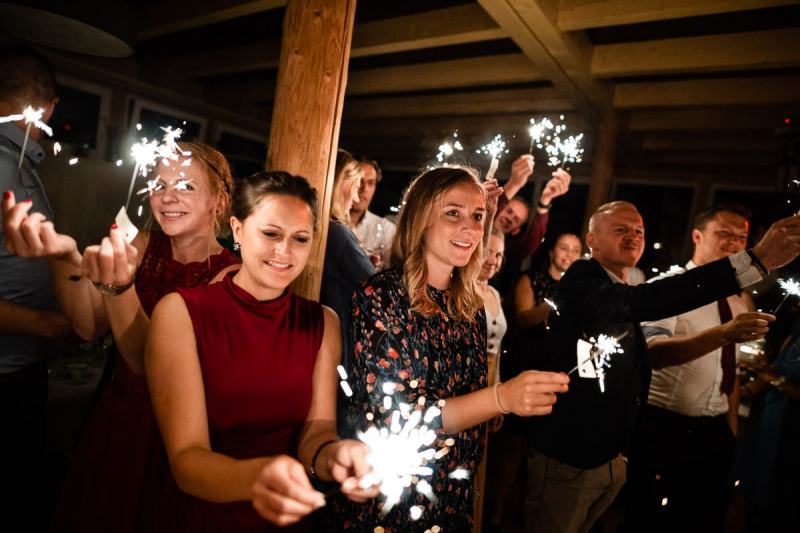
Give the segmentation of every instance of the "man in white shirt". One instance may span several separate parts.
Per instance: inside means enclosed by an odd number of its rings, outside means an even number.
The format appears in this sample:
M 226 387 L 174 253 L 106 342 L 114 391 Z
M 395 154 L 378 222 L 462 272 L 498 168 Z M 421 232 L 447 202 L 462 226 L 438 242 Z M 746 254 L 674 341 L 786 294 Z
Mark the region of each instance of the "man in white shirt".
M 648 400 L 633 440 L 628 479 L 628 514 L 626 518 L 626 531 L 676 531 L 680 528 L 708 532 L 721 531 L 731 486 L 728 477 L 735 455 L 739 386 L 736 376 L 735 343 L 762 337 L 774 315 L 753 312 L 753 303 L 748 294 L 741 293 L 669 318 L 641 324 L 648 342 L 648 357 L 654 367 Z M 746 249 L 749 211 L 735 204 L 719 204 L 706 209 L 695 218 L 692 233 L 695 250 L 687 271 Z M 683 268 L 665 275 L 681 274 Z
M 358 158 L 363 175 L 358 193 L 358 201 L 353 203 L 350 212 L 350 218 L 355 226 L 356 236 L 361 247 L 370 258 L 377 270 L 388 267 L 391 250 L 391 245 L 396 229 L 395 224 L 390 221 L 371 212 L 368 209 L 376 190 L 377 183 L 381 182 L 382 176 L 381 169 L 375 160 L 363 156 Z

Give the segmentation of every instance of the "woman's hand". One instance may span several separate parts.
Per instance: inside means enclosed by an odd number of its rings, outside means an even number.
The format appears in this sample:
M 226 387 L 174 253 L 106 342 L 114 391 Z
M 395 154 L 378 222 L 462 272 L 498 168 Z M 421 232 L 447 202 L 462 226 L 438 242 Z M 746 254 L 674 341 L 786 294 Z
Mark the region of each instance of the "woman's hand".
M 71 237 L 56 232 L 53 223 L 47 220 L 43 214 L 37 212 L 29 213 L 34 204 L 28 199 L 17 204 L 13 193 L 8 191 L 4 193 L 2 204 L 3 228 L 5 239 L 5 247 L 8 252 L 23 257 L 38 257 L 79 263 L 80 259 L 77 249 L 76 241 Z
M 360 488 L 359 479 L 372 469 L 367 463 L 366 458 L 369 453 L 369 448 L 364 443 L 351 439 L 339 441 L 331 446 L 329 457 L 329 466 L 331 474 L 334 480 L 341 484 L 341 491 L 348 499 L 358 502 L 363 502 L 376 496 L 380 489 L 375 486 L 366 489 Z
M 252 505 L 261 517 L 279 526 L 284 526 L 295 523 L 317 509 L 325 505 L 325 500 L 323 494 L 313 489 L 304 469 L 300 462 L 291 457 L 283 455 L 270 458 L 268 462 L 257 475 L 252 485 Z
M 126 286 L 132 282 L 137 266 L 138 250 L 126 241 L 122 232 L 114 223 L 111 228 L 109 235 L 102 240 L 101 244 L 87 247 L 83 255 L 83 260 L 80 274 L 97 284 L 116 286 Z
M 497 179 L 491 179 L 482 183 L 486 196 L 486 223 L 488 224 L 492 221 L 497 210 L 498 199 L 502 195 L 504 191 L 503 187 L 499 186 Z
M 522 373 L 508 381 L 498 386 L 498 393 L 500 402 L 504 408 L 519 416 L 549 415 L 556 400 L 556 393 L 562 393 L 568 390 L 569 377 L 565 373 L 546 372 L 530 370 Z

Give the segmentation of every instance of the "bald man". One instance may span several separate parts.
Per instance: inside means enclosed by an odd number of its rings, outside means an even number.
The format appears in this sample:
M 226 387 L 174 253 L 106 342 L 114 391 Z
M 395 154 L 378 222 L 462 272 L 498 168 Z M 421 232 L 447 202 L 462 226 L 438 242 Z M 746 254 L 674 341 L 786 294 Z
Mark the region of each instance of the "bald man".
M 626 270 L 638 262 L 644 249 L 644 223 L 635 205 L 626 202 L 611 202 L 600 207 L 591 217 L 586 240 L 592 258 L 574 262 L 558 283 L 555 300 L 560 313 L 551 320 L 550 359 L 545 365 L 548 370 L 568 372 L 580 363 L 583 371 L 573 373 L 569 391 L 557 399 L 551 415 L 534 420 L 528 460 L 529 492 L 526 502 L 526 532 L 586 532 L 613 501 L 626 480 L 626 466 L 621 454 L 627 449 L 639 407 L 646 401 L 650 375 L 647 347 L 639 322 L 673 316 L 740 292 L 742 288 L 761 281 L 770 271 L 786 264 L 800 254 L 800 217 L 791 217 L 776 222 L 756 246 L 677 275 L 648 284 L 630 286 L 625 283 Z M 579 355 L 581 343 L 603 334 L 616 337 L 624 352 L 611 356 L 601 387 L 600 380 L 592 375 L 593 366 L 584 352 Z

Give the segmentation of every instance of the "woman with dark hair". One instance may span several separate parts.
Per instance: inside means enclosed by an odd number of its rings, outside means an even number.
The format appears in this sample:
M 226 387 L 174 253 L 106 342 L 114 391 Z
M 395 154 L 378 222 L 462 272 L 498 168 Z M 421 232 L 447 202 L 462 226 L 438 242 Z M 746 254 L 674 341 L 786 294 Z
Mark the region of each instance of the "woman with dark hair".
M 355 357 L 349 371 L 353 394 L 346 406 L 348 435 L 352 435 L 371 423 L 381 426 L 386 423 L 385 391 L 393 389 L 397 404 L 441 406 L 441 417 L 428 425 L 437 429 L 438 445 L 449 449 L 443 459 L 430 461 L 432 499 L 406 490 L 400 502 L 384 514 L 377 500 L 363 505 L 341 503 L 337 510 L 341 529 L 372 532 L 378 525 L 396 531 L 423 531 L 437 525 L 448 531 L 471 531 L 473 520 L 474 481 L 459 475 L 461 468 L 475 473 L 482 457 L 485 436 L 480 424 L 502 413 L 513 412 L 525 416 L 549 414 L 558 392 L 567 390 L 568 378 L 562 374 L 530 371 L 508 382 L 487 387 L 486 321 L 482 299 L 474 286 L 483 263 L 483 240 L 487 198 L 479 180 L 470 170 L 458 167 L 432 169 L 414 180 L 405 194 L 392 251 L 392 267 L 375 275 L 355 294 L 350 333 Z
M 81 256 L 72 237 L 55 232 L 54 225 L 39 214 L 28 214 L 32 204 L 7 201 L 4 216 L 6 235 L 18 255 L 44 257 L 49 260 L 60 304 L 82 338 L 96 339 L 111 331 L 116 345 L 116 366 L 113 377 L 100 398 L 78 444 L 51 529 L 60 532 L 132 532 L 150 529 L 152 513 L 164 477 L 163 449 L 150 404 L 144 373 L 144 346 L 153 309 L 162 296 L 179 288 L 208 284 L 218 280 L 240 260 L 215 240 L 221 221 L 227 217 L 232 181 L 229 165 L 222 154 L 205 144 L 180 143 L 181 153 L 192 152 L 190 156 L 159 165 L 159 177 L 149 199 L 152 215 L 158 229 L 140 231 L 133 241 L 127 244 L 121 228 L 113 226 L 100 245 L 88 246 Z
M 274 531 L 261 517 L 278 526 L 292 525 L 325 503 L 323 495 L 312 488 L 308 476 L 339 483 L 343 494 L 361 502 L 376 492 L 359 488 L 356 478 L 368 473 L 365 445 L 355 440 L 340 440 L 336 432 L 335 399 L 340 349 L 338 318 L 329 308 L 291 293 L 287 287 L 303 270 L 310 255 L 317 213 L 317 195 L 305 179 L 282 172 L 260 172 L 237 183 L 230 223 L 242 257 L 242 269 L 227 274 L 221 283 L 180 290 L 163 298 L 154 311 L 146 352 L 148 382 L 172 473 L 157 513 L 157 532 Z M 300 522 L 296 530 L 308 530 L 309 526 Z

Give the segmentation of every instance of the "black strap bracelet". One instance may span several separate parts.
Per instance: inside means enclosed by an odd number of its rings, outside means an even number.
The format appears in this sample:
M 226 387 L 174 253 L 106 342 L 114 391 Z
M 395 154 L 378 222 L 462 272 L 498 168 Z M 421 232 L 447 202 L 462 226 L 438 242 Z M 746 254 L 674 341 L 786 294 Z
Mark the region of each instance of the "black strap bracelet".
M 762 276 L 762 277 L 766 277 L 769 273 L 769 271 L 763 264 L 752 250 L 753 249 L 747 249 L 746 251 L 751 260 L 752 264 L 758 269 Z
M 547 204 L 543 204 L 540 199 L 538 202 L 537 200 L 537 206 L 539 209 L 543 209 L 548 210 L 551 208 L 552 204 L 553 203 Z
M 312 479 L 319 480 L 316 468 L 316 463 L 319 455 L 323 448 L 329 445 L 334 443 L 339 442 L 339 439 L 331 439 L 320 444 L 313 456 L 310 465 L 309 469 L 310 473 Z

